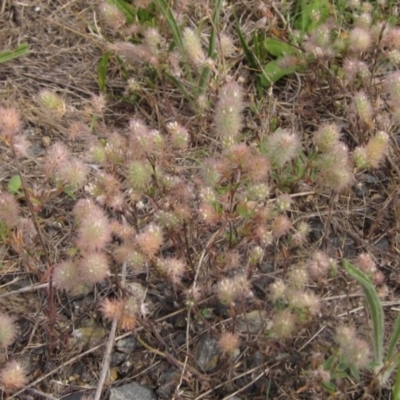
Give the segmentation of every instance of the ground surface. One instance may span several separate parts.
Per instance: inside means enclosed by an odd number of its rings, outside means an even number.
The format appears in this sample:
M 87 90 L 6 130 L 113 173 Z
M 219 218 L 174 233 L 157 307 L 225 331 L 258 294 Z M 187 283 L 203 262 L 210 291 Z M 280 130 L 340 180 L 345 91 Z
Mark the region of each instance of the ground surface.
M 260 331 L 243 328 L 243 339 L 240 356 L 233 362 L 223 358 L 213 362 L 214 348 L 206 362 L 217 363 L 206 372 L 194 362 L 207 352 L 204 346 L 212 346 L 219 330 L 231 326 L 233 317 L 216 301 L 211 282 L 207 279 L 208 295 L 197 305 L 206 318 L 189 317 L 184 298 L 159 276 L 149 278 L 145 272 L 127 276 L 128 282 L 139 282 L 146 288 L 153 308 L 151 319 L 139 323 L 134 335 L 118 331 L 116 340 L 128 339 L 112 352 L 112 376 L 106 382 L 103 398 L 108 398 L 108 389 L 134 380 L 155 389 L 159 398 L 194 399 L 222 399 L 237 391 L 241 399 L 325 399 L 330 395 L 308 382 L 305 373 L 313 363 L 311 355 L 330 348 L 336 323 L 350 321 L 368 332 L 370 328 L 360 289 L 355 283 L 349 285 L 346 278 L 328 280 L 317 290 L 322 299 L 322 313 L 302 326 L 295 339 L 263 343 Z M 67 130 L 75 112 L 68 110 L 62 119 L 56 118 L 37 103 L 37 94 L 44 89 L 55 90 L 82 114 L 92 95 L 99 93 L 97 70 L 99 60 L 106 50 L 106 42 L 92 30 L 98 19 L 95 1 L 26 1 L 2 0 L 0 18 L 0 50 L 14 48 L 21 43 L 29 44 L 30 55 L 0 65 L 0 104 L 15 105 L 22 113 L 26 132 L 32 145 L 32 156 L 22 161 L 20 167 L 27 184 L 37 194 L 45 181 L 40 164 L 49 145 L 61 140 L 78 152 L 82 150 L 76 142 L 68 141 Z M 47 282 L 46 269 L 36 243 L 20 252 L 8 243 L 0 243 L 0 310 L 13 316 L 19 328 L 18 338 L 7 355 L 26 361 L 30 382 L 37 382 L 13 398 L 26 399 L 57 398 L 83 389 L 90 394 L 96 389 L 110 326 L 102 320 L 99 311 L 100 300 L 119 289 L 115 281 L 107 281 L 85 295 L 76 298 L 61 292 L 56 294 L 57 314 L 56 329 L 58 336 L 50 346 L 49 340 Z M 261 325 L 271 317 L 272 304 L 268 299 L 268 285 L 292 264 L 305 261 L 315 249 L 325 249 L 335 258 L 352 258 L 361 251 L 368 251 L 376 260 L 388 289 L 384 301 L 388 328 L 396 316 L 396 306 L 399 293 L 400 243 L 398 219 L 400 153 L 397 141 L 393 140 L 393 146 L 381 169 L 357 175 L 357 183 L 338 197 L 327 191 L 317 193 L 305 184 L 292 192 L 297 201 L 291 210 L 292 222 L 307 221 L 312 229 L 306 244 L 289 252 L 278 240 L 268 247 L 268 256 L 250 275 L 259 315 L 254 318 Z M 331 91 L 330 85 L 312 87 L 312 69 L 299 77 L 286 79 L 267 94 L 257 111 L 246 109 L 245 126 L 250 130 L 263 129 L 266 119 L 273 115 L 283 127 L 293 125 L 304 134 L 327 118 L 342 94 Z M 107 83 L 108 101 L 104 119 L 109 126 L 123 127 L 136 112 L 158 129 L 170 115 L 178 116 L 185 125 L 199 133 L 197 146 L 202 147 L 203 125 L 195 121 L 179 96 L 172 92 L 165 102 L 157 88 L 148 88 L 137 101 L 129 104 L 120 99 L 126 85 L 118 65 L 109 65 Z M 56 263 L 66 250 L 63 246 L 71 233 L 73 199 L 65 195 L 52 195 L 38 214 L 52 261 Z M 196 264 L 203 256 L 204 266 L 200 274 L 209 274 L 219 249 L 218 243 L 206 246 L 212 235 L 196 238 L 189 226 L 190 241 Z M 365 373 L 359 382 L 344 380 L 338 384 L 336 398 L 345 399 L 362 398 L 372 378 Z M 9 179 L 18 173 L 15 162 L 5 143 L 0 143 L 0 191 L 6 190 Z M 246 98 L 249 102 L 256 93 L 242 55 L 239 50 L 233 75 L 242 76 L 249 91 Z M 252 6 L 238 1 L 237 7 L 252 21 Z M 389 390 L 384 388 L 370 393 L 376 399 L 390 398 Z M 30 213 L 22 195 L 20 201 L 25 216 Z M 172 243 L 164 252 L 174 252 Z M 200 337 L 211 342 L 201 344 Z M 249 22 L 247 30 L 255 29 Z

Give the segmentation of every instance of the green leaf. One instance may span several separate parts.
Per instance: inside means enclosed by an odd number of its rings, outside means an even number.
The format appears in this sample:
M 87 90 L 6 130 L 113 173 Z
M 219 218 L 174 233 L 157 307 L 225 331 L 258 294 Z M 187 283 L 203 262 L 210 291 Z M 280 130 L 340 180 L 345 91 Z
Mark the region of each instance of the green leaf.
M 324 388 L 328 391 L 332 393 L 335 392 L 336 388 L 335 384 L 331 382 L 323 382 L 321 383 Z
M 350 366 L 349 368 L 351 375 L 356 379 L 354 380 L 359 381 L 360 379 L 360 375 L 358 369 L 353 366 Z
M 348 261 L 344 259 L 343 266 L 347 273 L 353 277 L 362 287 L 370 310 L 373 328 L 373 333 L 372 337 L 374 352 L 374 360 L 380 367 L 383 363 L 383 352 L 384 330 L 384 317 L 383 308 L 373 284 L 367 276 Z
M 282 57 L 288 55 L 293 55 L 298 53 L 298 50 L 294 47 L 287 43 L 277 39 L 273 38 L 266 38 L 264 42 L 264 46 L 267 51 L 272 55 L 275 57 Z
M 330 5 L 328 0 L 301 0 L 299 3 L 299 11 L 300 15 L 296 20 L 294 24 L 295 28 L 300 30 L 304 33 L 308 33 L 312 32 L 315 28 L 325 22 L 330 12 Z M 315 18 L 315 15 L 319 15 L 318 19 Z
M 128 24 L 132 24 L 134 22 L 135 18 L 135 14 L 131 5 L 129 5 L 126 1 L 122 0 L 108 0 L 108 4 L 116 5 L 119 10 L 124 14 L 126 21 Z
M 98 80 L 99 88 L 102 93 L 106 93 L 106 80 L 107 70 L 110 53 L 109 51 L 106 51 L 100 60 L 98 64 Z
M 21 188 L 22 186 L 22 184 L 21 179 L 19 175 L 14 175 L 9 181 L 7 189 L 9 193 L 13 194 L 17 194 Z
M 25 43 L 26 44 L 22 44 L 15 49 L 13 50 L 8 51 L 4 51 L 0 53 L 0 64 L 11 60 L 20 57 L 29 53 L 29 49 L 27 44 Z
M 76 200 L 76 195 L 72 192 L 71 188 L 65 187 L 63 191 L 66 194 L 74 200 Z
M 277 59 L 279 60 L 274 60 L 268 63 L 264 68 L 263 74 L 261 76 L 261 83 L 264 87 L 268 87 L 283 77 L 290 74 L 294 73 L 297 69 L 297 67 L 283 68 L 279 65 L 281 60 Z

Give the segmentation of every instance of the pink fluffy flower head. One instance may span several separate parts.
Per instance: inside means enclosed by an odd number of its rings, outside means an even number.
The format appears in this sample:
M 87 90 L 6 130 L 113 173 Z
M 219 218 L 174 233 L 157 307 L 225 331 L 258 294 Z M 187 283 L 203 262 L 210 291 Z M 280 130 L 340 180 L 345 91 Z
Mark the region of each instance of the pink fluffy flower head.
M 0 193 L 0 222 L 3 222 L 7 226 L 11 228 L 17 225 L 19 220 L 20 209 L 17 201 L 13 195 L 9 193 L 3 192 L 5 193 Z
M 8 362 L 0 373 L 0 382 L 2 387 L 6 393 L 12 392 L 19 389 L 23 388 L 27 383 L 27 376 L 26 378 L 27 373 L 26 368 L 20 363 L 14 360 Z
M 216 132 L 218 136 L 222 141 L 224 147 L 229 147 L 235 143 L 242 127 L 242 119 L 241 114 L 244 107 L 242 89 L 235 81 L 230 81 L 221 88 L 215 112 L 215 118 Z
M 107 257 L 104 253 L 100 252 L 93 252 L 91 253 L 86 253 L 79 262 L 79 268 L 81 279 L 85 282 L 94 284 L 102 282 L 109 274 L 109 261 Z
M 163 243 L 163 236 L 161 227 L 155 224 L 150 224 L 145 228 L 143 232 L 142 232 L 136 236 L 136 242 L 142 252 L 149 258 L 153 257 L 160 248 Z
M 277 129 L 268 139 L 268 146 L 267 148 L 268 154 L 273 164 L 279 167 L 283 166 L 297 156 L 301 146 L 300 140 L 297 134 L 284 129 Z
M 3 137 L 6 141 L 10 142 L 12 137 L 19 132 L 22 126 L 21 117 L 19 112 L 16 108 L 12 107 L 7 108 L 3 107 L 0 107 L 0 137 Z
M 112 232 L 109 221 L 101 208 L 93 203 L 91 200 L 79 200 L 72 211 L 78 223 L 77 238 L 77 245 L 83 252 L 95 252 L 99 250 L 103 250 L 106 245 L 110 242 Z
M 16 337 L 17 333 L 17 329 L 15 323 L 14 324 L 14 319 L 6 314 L 0 314 L 0 347 L 5 348 L 6 348 L 11 345 L 14 341 Z
M 72 291 L 78 286 L 82 283 L 80 272 L 76 264 L 71 259 L 62 261 L 56 265 L 53 271 L 53 280 L 55 287 L 61 290 L 65 290 L 68 292 Z

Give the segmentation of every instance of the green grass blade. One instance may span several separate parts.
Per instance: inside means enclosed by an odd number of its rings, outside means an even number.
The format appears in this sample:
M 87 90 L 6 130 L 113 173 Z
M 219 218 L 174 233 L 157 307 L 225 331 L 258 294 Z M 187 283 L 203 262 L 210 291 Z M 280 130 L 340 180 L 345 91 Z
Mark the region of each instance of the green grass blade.
M 223 0 L 215 0 L 214 11 L 213 15 L 212 28 L 209 42 L 208 51 L 208 57 L 214 59 L 215 59 L 216 55 L 215 49 L 218 25 L 223 2 Z
M 400 368 L 398 368 L 396 376 L 396 380 L 395 383 L 393 387 L 393 400 L 400 400 Z
M 251 50 L 248 45 L 245 39 L 241 29 L 238 21 L 235 14 L 236 23 L 236 27 L 239 38 L 240 43 L 243 49 L 243 51 L 249 63 L 250 67 L 255 68 L 253 69 L 258 69 L 260 68 L 256 58 Z
M 107 69 L 110 53 L 110 52 L 106 51 L 100 60 L 98 66 L 98 82 L 101 93 L 105 93 L 106 91 L 106 81 Z
M 29 53 L 29 49 L 27 44 L 25 43 L 26 44 L 22 44 L 15 49 L 13 50 L 8 51 L 4 51 L 0 53 L 0 64 L 11 60 L 25 55 Z
M 186 58 L 184 49 L 183 42 L 180 29 L 174 17 L 170 7 L 165 0 L 155 0 L 156 5 L 158 6 L 166 20 L 172 32 L 173 37 L 176 45 L 181 52 L 185 60 Z
M 213 17 L 211 34 L 210 36 L 208 50 L 208 58 L 215 59 L 217 53 L 215 52 L 218 25 L 223 1 L 224 0 L 215 0 L 214 10 Z M 202 71 L 199 81 L 198 88 L 198 95 L 204 94 L 208 85 L 211 71 L 209 66 L 205 66 Z
M 196 106 L 194 102 L 192 97 L 186 89 L 184 85 L 175 77 L 172 74 L 166 73 L 166 75 L 177 87 L 185 98 L 190 104 L 193 110 L 196 110 Z
M 396 319 L 393 329 L 392 335 L 390 341 L 387 354 L 386 356 L 386 360 L 389 360 L 393 355 L 400 337 L 400 312 L 399 312 Z
M 343 264 L 344 268 L 352 277 L 358 281 L 362 287 L 368 303 L 371 314 L 371 317 L 373 325 L 373 335 L 374 361 L 380 366 L 383 364 L 383 351 L 384 329 L 384 315 L 382 306 L 374 286 L 367 276 L 348 261 L 344 259 Z

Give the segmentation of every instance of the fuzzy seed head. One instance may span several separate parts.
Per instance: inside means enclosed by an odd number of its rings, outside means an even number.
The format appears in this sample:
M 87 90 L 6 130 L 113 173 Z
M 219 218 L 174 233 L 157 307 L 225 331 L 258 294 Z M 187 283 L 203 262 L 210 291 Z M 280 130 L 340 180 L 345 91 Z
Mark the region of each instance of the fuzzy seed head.
M 224 33 L 221 33 L 219 38 L 220 40 L 220 44 L 219 48 L 220 54 L 222 58 L 229 58 L 234 54 L 235 50 L 235 48 L 232 37 Z
M 138 64 L 142 64 L 147 62 L 153 65 L 157 65 L 158 61 L 153 55 L 147 45 L 138 44 L 134 44 L 129 42 L 121 41 L 116 41 L 113 43 L 108 45 L 109 49 L 127 60 Z
M 356 111 L 360 121 L 366 125 L 368 126 L 372 126 L 372 120 L 373 112 L 372 105 L 368 97 L 364 91 L 359 91 L 361 92 L 356 93 L 353 99 L 354 105 Z
M 250 283 L 244 275 L 236 275 L 235 277 L 222 279 L 218 284 L 217 289 L 217 296 L 221 303 L 228 306 L 234 306 L 235 301 L 242 300 L 251 293 L 250 288 Z
M 319 181 L 321 186 L 329 188 L 337 192 L 341 191 L 348 187 L 352 183 L 354 178 L 352 169 L 349 160 L 349 156 L 347 147 L 343 143 L 339 143 L 333 150 L 322 155 L 318 161 L 318 165 L 320 169 Z
M 167 258 L 169 259 L 160 260 L 158 263 L 158 267 L 168 278 L 173 284 L 179 284 L 181 281 L 187 269 L 186 263 L 182 260 L 177 258 Z
M 306 243 L 308 235 L 311 231 L 311 228 L 309 224 L 303 221 L 300 221 L 296 226 L 296 232 L 292 235 L 292 239 L 295 244 L 298 245 L 302 245 Z
M 389 136 L 385 131 L 380 131 L 374 136 L 369 140 L 366 146 L 366 151 L 367 157 L 370 167 L 374 168 L 378 168 L 385 156 L 388 148 L 389 140 Z
M 190 61 L 198 68 L 204 65 L 206 58 L 202 48 L 201 42 L 200 38 L 195 31 L 187 27 L 183 31 L 182 36 L 183 46 L 187 56 Z
M 160 226 L 155 224 L 149 224 L 144 230 L 144 231 L 136 236 L 136 242 L 140 249 L 143 253 L 145 255 L 149 258 L 151 258 L 155 255 L 162 245 L 164 240 L 162 230 Z
M 47 177 L 54 175 L 68 163 L 72 156 L 68 148 L 63 144 L 59 142 L 56 142 L 48 148 L 46 156 L 45 155 L 44 166 L 45 166 L 44 171 Z
M 291 160 L 296 157 L 301 147 L 301 144 L 298 135 L 295 133 L 287 131 L 289 130 L 278 129 L 269 137 L 268 142 L 268 149 L 267 147 L 268 154 L 272 163 L 278 167 L 282 167 Z
M 100 3 L 99 8 L 100 14 L 106 25 L 110 28 L 116 31 L 120 28 L 125 25 L 125 19 L 124 15 L 120 9 L 115 5 L 105 1 Z
M 76 264 L 71 260 L 66 260 L 61 262 L 56 265 L 53 271 L 53 280 L 55 287 L 61 290 L 72 291 L 78 286 L 82 283 L 81 276 L 80 272 Z
M 264 201 L 268 198 L 269 194 L 269 187 L 267 184 L 263 183 L 255 183 L 257 184 L 250 185 L 248 186 L 246 194 L 246 199 L 252 201 Z
M 359 338 L 355 338 L 350 345 L 345 346 L 341 348 L 341 353 L 343 357 L 344 364 L 350 365 L 358 369 L 364 368 L 369 366 L 371 359 L 371 349 L 369 344 L 364 340 Z
M 188 148 L 189 139 L 189 135 L 186 129 L 176 122 L 171 122 L 167 124 L 167 128 L 168 132 L 170 135 L 170 142 L 173 149 L 184 151 Z
M 332 123 L 333 124 L 325 124 L 318 129 L 314 134 L 313 138 L 313 142 L 317 149 L 322 152 L 328 152 L 333 150 L 338 143 L 340 139 L 340 135 L 339 128 L 336 124 Z
M 39 93 L 38 97 L 41 104 L 41 105 L 50 110 L 55 112 L 56 113 L 61 116 L 66 112 L 67 107 L 65 102 L 59 95 L 52 91 L 48 90 L 44 90 Z
M 245 172 L 250 180 L 255 183 L 267 179 L 270 169 L 270 163 L 267 157 L 263 155 L 258 154 L 254 154 L 249 157 L 243 167 L 244 172 Z
M 20 131 L 22 127 L 22 123 L 20 114 L 18 110 L 13 107 L 6 108 L 4 107 L 0 107 L 0 137 L 4 138 L 6 141 L 10 142 L 12 137 Z
M 276 313 L 272 319 L 273 326 L 272 324 L 271 332 L 272 336 L 278 338 L 278 339 L 283 338 L 289 337 L 293 332 L 296 326 L 296 316 L 288 309 Z
M 286 298 L 287 286 L 282 279 L 278 279 L 276 281 L 269 286 L 269 291 L 270 295 L 269 296 L 272 301 L 275 302 Z
M 382 40 L 381 42 L 382 46 L 386 47 L 392 50 L 400 50 L 400 28 L 396 27 L 392 27 L 383 35 Z
M 151 166 L 148 162 L 143 160 L 143 161 L 132 161 L 128 167 L 127 176 L 127 181 L 130 187 L 131 188 L 137 190 L 144 190 L 148 186 L 152 179 L 153 172 Z
M 28 381 L 26 376 L 27 374 L 26 368 L 20 363 L 14 360 L 8 362 L 0 373 L 0 382 L 2 387 L 6 393 L 14 391 L 25 387 Z
M 0 194 L 0 222 L 3 222 L 7 227 L 12 228 L 18 224 L 20 211 L 19 205 L 17 201 L 13 195 L 9 193 L 5 192 Z
M 218 344 L 220 349 L 223 354 L 228 356 L 229 357 L 234 357 L 235 355 L 239 350 L 240 345 L 240 341 L 239 336 L 235 334 L 230 332 L 224 332 L 221 336 L 218 342 Z
M 273 234 L 275 238 L 279 238 L 287 234 L 291 228 L 291 224 L 290 220 L 287 216 L 283 215 L 280 215 L 276 217 L 272 223 L 271 230 L 272 228 L 272 234 Z
M 145 263 L 145 259 L 143 255 L 139 251 L 135 250 L 134 245 L 129 243 L 128 244 L 124 244 L 118 247 L 114 250 L 113 255 L 114 259 L 119 263 L 126 262 L 128 266 L 137 271 L 141 271 Z
M 342 348 L 344 347 L 351 346 L 352 342 L 354 341 L 356 337 L 356 333 L 354 328 L 352 326 L 340 325 L 339 325 L 336 330 L 335 340 Z
M 14 341 L 16 337 L 17 333 L 17 328 L 14 322 L 14 319 L 6 314 L 0 314 L 0 348 L 6 348 L 11 345 Z
M 371 33 L 367 30 L 360 27 L 356 27 L 351 30 L 349 37 L 349 50 L 355 53 L 362 53 L 368 51 L 372 45 L 372 38 Z
M 391 74 L 387 77 L 386 87 L 391 99 L 392 103 L 398 107 L 399 104 L 400 106 L 400 72 L 398 71 Z
M 314 293 L 309 291 L 298 290 L 300 291 L 290 291 L 287 295 L 288 300 L 290 305 L 294 308 L 298 308 L 305 311 L 311 315 L 316 315 L 320 312 L 321 306 L 321 302 L 319 297 Z
M 60 181 L 64 184 L 70 186 L 75 190 L 83 187 L 87 181 L 87 177 L 89 173 L 89 169 L 87 165 L 82 161 L 76 157 L 72 157 L 72 158 L 60 166 L 58 170 L 55 173 L 56 179 Z
M 241 114 L 244 107 L 242 89 L 235 81 L 230 81 L 221 88 L 218 101 L 216 106 L 215 115 L 216 133 L 221 140 L 228 139 L 228 144 L 233 145 L 237 138 L 242 127 L 242 119 Z
M 307 269 L 301 266 L 299 266 L 291 269 L 288 274 L 288 282 L 290 286 L 290 287 L 298 289 L 303 289 L 307 283 L 309 279 L 309 275 Z
M 103 281 L 109 274 L 109 261 L 107 257 L 104 253 L 98 252 L 85 254 L 79 262 L 79 268 L 81 279 L 85 282 L 93 284 L 99 283 Z
M 144 33 L 144 39 L 145 43 L 149 49 L 153 56 L 157 56 L 159 52 L 159 48 L 162 42 L 162 38 L 159 32 L 156 28 L 148 28 Z
M 248 258 L 251 265 L 253 265 L 257 264 L 261 262 L 264 255 L 264 250 L 259 246 L 253 246 L 249 251 L 249 253 Z
M 364 146 L 360 146 L 356 147 L 353 153 L 353 159 L 356 166 L 358 170 L 367 169 L 371 166 L 370 165 L 367 154 L 366 147 Z
M 287 194 L 283 194 L 278 196 L 276 204 L 278 212 L 282 213 L 287 211 L 289 210 L 292 203 L 292 198 Z
M 311 259 L 307 263 L 307 269 L 311 277 L 315 279 L 319 279 L 327 276 L 333 263 L 327 254 L 321 251 L 316 251 L 313 255 Z
M 374 274 L 377 270 L 375 261 L 374 261 L 369 253 L 362 253 L 357 256 L 357 257 L 354 262 L 355 266 L 365 273 L 369 276 L 373 276 Z
M 77 232 L 77 245 L 83 252 L 95 252 L 99 250 L 103 250 L 106 245 L 111 241 L 111 228 L 109 222 L 102 209 L 96 205 L 90 202 L 86 203 L 82 202 L 78 202 L 74 207 L 73 211 L 79 224 Z M 81 216 L 81 212 L 86 208 L 88 210 L 87 214 Z

